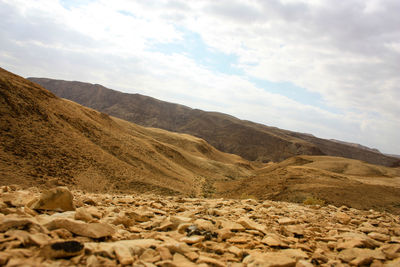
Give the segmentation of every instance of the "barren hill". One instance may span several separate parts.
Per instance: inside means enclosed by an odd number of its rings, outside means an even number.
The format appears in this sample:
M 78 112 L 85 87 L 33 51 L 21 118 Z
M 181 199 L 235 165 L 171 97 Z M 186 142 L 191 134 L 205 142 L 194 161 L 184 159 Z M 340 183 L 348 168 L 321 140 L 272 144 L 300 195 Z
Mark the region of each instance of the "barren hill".
M 369 164 L 356 160 L 327 156 L 295 156 L 279 163 L 271 164 L 264 168 L 258 169 L 253 177 L 246 178 L 239 180 L 215 184 L 217 193 L 225 197 L 241 196 L 294 202 L 302 202 L 308 198 L 338 206 L 345 205 L 360 209 L 367 209 L 371 208 L 400 214 L 400 168 L 392 168 Z
M 145 126 L 155 127 L 177 132 L 187 133 L 202 138 L 221 151 L 237 154 L 249 160 L 265 162 L 272 161 L 281 161 L 295 155 L 329 155 L 361 160 L 374 164 L 389 166 L 400 166 L 400 159 L 385 155 L 378 151 L 361 146 L 339 141 L 322 139 L 310 135 L 280 129 L 238 119 L 222 113 L 208 112 L 158 100 L 144 95 L 123 93 L 95 84 L 57 80 L 42 78 L 28 78 L 32 81 L 37 83 L 56 94 L 57 96 L 68 99 L 111 115 Z
M 158 129 L 146 128 L 115 118 L 67 100 L 59 98 L 36 84 L 4 70 L 0 70 L 0 184 L 14 183 L 29 186 L 63 184 L 95 191 L 140 191 L 166 194 L 207 195 L 213 192 L 212 184 L 218 180 L 226 180 L 250 175 L 251 165 L 237 155 L 228 154 L 218 151 L 203 140 L 189 135 L 173 133 Z

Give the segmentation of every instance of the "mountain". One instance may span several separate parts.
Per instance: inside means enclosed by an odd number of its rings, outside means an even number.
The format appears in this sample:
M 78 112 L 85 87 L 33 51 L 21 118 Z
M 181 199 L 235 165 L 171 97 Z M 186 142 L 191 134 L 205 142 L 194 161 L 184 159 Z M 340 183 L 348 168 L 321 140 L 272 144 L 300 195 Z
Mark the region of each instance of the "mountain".
M 40 86 L 0 68 L 0 185 L 20 184 L 24 187 L 35 186 L 41 188 L 63 185 L 84 191 L 115 193 L 153 193 L 159 195 L 173 195 L 205 197 L 251 198 L 296 202 L 302 202 L 309 198 L 338 206 L 345 205 L 362 209 L 378 209 L 400 214 L 400 168 L 391 168 L 339 157 L 319 156 L 295 156 L 278 163 L 268 163 L 250 162 L 237 155 L 221 152 L 202 139 L 190 135 L 171 132 L 160 129 L 143 127 L 108 115 L 56 96 Z M 230 123 L 236 123 L 237 119 L 221 114 L 211 113 L 222 121 L 230 119 Z M 286 136 L 280 129 L 269 128 L 277 140 Z M 249 127 L 257 125 L 249 122 L 240 122 Z M 206 119 L 210 113 L 202 112 Z M 245 145 L 247 140 L 242 140 L 241 145 Z M 308 134 L 308 138 L 316 138 Z
M 144 95 L 122 93 L 99 85 L 73 81 L 67 81 L 42 78 L 27 78 L 39 84 L 60 97 L 68 99 L 113 116 L 145 126 L 155 127 L 176 132 L 187 133 L 204 139 L 213 146 L 222 151 L 239 155 L 247 160 L 263 162 L 273 161 L 277 162 L 298 155 L 327 155 L 362 160 L 369 163 L 387 166 L 400 166 L 400 159 L 385 155 L 378 151 L 361 146 L 335 140 L 329 140 L 318 138 L 312 135 L 284 130 L 238 119 L 229 115 L 215 112 L 208 112 L 158 100 Z
M 28 186 L 53 186 L 58 184 L 71 186 L 91 191 L 123 192 L 151 192 L 170 195 L 179 194 L 201 196 L 213 193 L 213 182 L 252 175 L 252 165 L 238 156 L 218 151 L 203 140 L 189 135 L 173 133 L 158 129 L 142 127 L 60 98 L 36 84 L 0 68 L 0 185 L 17 184 Z

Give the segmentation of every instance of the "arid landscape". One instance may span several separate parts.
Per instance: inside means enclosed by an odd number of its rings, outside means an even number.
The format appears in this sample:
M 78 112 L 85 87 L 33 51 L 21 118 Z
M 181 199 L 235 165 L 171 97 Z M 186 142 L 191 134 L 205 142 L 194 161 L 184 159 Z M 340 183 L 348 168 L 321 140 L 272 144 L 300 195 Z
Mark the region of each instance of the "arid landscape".
M 27 78 L 37 83 L 58 96 L 122 119 L 144 126 L 155 127 L 177 132 L 186 133 L 202 138 L 221 151 L 236 154 L 248 160 L 264 162 L 280 161 L 296 155 L 323 155 L 343 157 L 361 160 L 371 163 L 393 167 L 400 166 L 400 159 L 385 155 L 376 150 L 355 144 L 347 143 L 342 141 L 322 139 L 309 134 L 294 132 L 238 119 L 229 115 L 215 112 L 208 112 L 158 100 L 151 97 L 135 94 L 128 94 L 109 89 L 97 84 L 93 84 L 41 78 Z
M 83 102 L 80 96 L 92 92 L 80 83 L 31 79 L 52 90 L 55 94 L 33 82 L 2 69 L 0 73 L 0 189 L 0 264 L 8 266 L 113 266 L 117 265 L 158 266 L 400 266 L 400 170 L 397 159 L 365 147 L 288 131 L 244 121 L 222 114 L 204 112 L 142 96 L 128 95 L 93 85 L 92 105 Z M 136 117 L 144 125 L 164 128 L 182 133 L 141 126 L 124 120 Z M 69 91 L 89 108 L 62 98 Z M 101 108 L 103 98 L 114 102 Z M 59 84 L 64 92 L 55 90 Z M 127 112 L 124 107 L 129 107 L 132 113 Z M 79 89 L 68 85 L 79 85 Z

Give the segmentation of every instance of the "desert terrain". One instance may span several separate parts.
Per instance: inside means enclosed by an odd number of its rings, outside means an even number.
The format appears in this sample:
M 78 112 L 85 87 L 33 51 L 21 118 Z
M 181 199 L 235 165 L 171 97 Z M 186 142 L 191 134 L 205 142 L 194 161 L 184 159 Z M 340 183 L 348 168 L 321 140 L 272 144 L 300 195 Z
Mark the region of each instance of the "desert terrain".
M 400 221 L 398 216 L 373 210 L 362 211 L 344 206 L 339 208 L 331 205 L 322 206 L 315 205 L 307 206 L 283 202 L 254 200 L 187 198 L 176 196 L 166 197 L 148 194 L 99 194 L 70 191 L 63 186 L 39 194 L 38 189 L 22 190 L 15 186 L 2 186 L 0 193 L 0 264 L 8 266 L 143 266 L 147 267 L 162 266 L 216 266 L 221 267 L 298 266 L 400 266 Z
M 400 166 L 399 158 L 385 155 L 376 150 L 361 145 L 335 140 L 322 139 L 312 135 L 285 130 L 239 119 L 227 114 L 198 110 L 181 105 L 167 102 L 139 94 L 129 94 L 116 91 L 97 84 L 32 77 L 28 79 L 39 84 L 56 95 L 108 114 L 140 125 L 161 128 L 166 130 L 190 134 L 202 138 L 213 146 L 222 151 L 239 155 L 247 160 L 263 162 L 278 162 L 296 155 L 324 155 L 342 157 L 361 160 L 369 163 L 383 165 L 391 167 Z
M 241 156 L 220 151 L 205 140 L 188 134 L 141 126 L 59 97 L 35 83 L 0 68 L 0 265 L 19 266 L 212 266 L 400 266 L 400 167 L 388 167 L 392 159 L 374 151 L 334 141 L 328 145 L 334 150 L 360 149 L 363 155 L 374 155 L 376 161 L 383 160 L 381 166 L 354 159 L 324 155 L 284 155 L 281 162 L 252 161 Z M 298 133 L 285 133 L 303 144 L 294 154 L 300 153 L 304 147 L 316 145 L 298 139 Z M 274 138 L 282 141 L 282 133 L 276 130 Z M 234 137 L 237 131 L 228 127 Z M 216 114 L 224 121 L 225 116 Z M 226 138 L 229 146 L 231 139 Z

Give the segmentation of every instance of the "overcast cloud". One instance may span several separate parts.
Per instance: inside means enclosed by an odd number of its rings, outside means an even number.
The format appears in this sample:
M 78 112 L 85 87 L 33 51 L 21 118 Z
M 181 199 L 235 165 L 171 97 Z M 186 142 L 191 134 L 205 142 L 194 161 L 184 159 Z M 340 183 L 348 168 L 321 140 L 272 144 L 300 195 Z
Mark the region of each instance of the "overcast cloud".
M 25 77 L 31 76 L 83 81 L 102 84 L 110 88 L 133 93 L 139 93 L 201 109 L 224 112 L 238 117 L 290 130 L 311 133 L 319 137 L 330 138 L 359 143 L 379 149 L 383 152 L 400 154 L 400 15 L 400 0 L 301 1 L 287 0 L 218 0 L 187 1 L 175 0 L 140 1 L 126 0 L 106 1 L 0 0 L 0 66 Z

